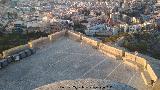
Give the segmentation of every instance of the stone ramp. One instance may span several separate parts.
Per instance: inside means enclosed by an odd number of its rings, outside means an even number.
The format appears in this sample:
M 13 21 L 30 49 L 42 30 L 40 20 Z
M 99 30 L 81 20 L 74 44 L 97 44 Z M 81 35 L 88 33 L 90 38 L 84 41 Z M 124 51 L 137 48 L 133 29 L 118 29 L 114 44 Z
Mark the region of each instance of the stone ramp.
M 31 90 L 41 86 L 59 81 L 64 80 L 84 79 L 89 78 L 106 80 L 110 80 L 122 83 L 124 83 L 140 90 L 147 90 L 147 86 L 144 83 L 139 71 L 133 68 L 126 64 L 124 64 L 122 60 L 116 60 L 112 58 L 106 56 L 101 53 L 96 49 L 89 45 L 71 40 L 67 38 L 60 38 L 54 42 L 47 45 L 42 46 L 37 52 L 37 53 L 31 56 L 26 58 L 19 62 L 13 63 L 15 64 L 10 65 L 4 69 L 0 70 L 0 90 Z

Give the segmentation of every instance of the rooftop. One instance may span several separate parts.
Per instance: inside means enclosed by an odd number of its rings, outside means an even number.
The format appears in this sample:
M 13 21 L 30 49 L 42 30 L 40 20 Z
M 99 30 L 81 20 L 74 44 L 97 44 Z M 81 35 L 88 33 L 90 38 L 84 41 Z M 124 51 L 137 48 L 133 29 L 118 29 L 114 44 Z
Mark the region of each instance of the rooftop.
M 64 37 L 59 39 L 52 43 L 50 43 L 39 48 L 35 55 L 28 57 L 21 61 L 13 64 L 1 70 L 0 71 L 0 90 L 29 90 L 37 88 L 42 86 L 60 81 L 66 80 L 85 79 L 91 78 L 92 79 L 110 80 L 116 82 L 125 83 L 123 84 L 129 85 L 140 90 L 147 90 L 148 87 L 145 84 L 142 78 L 139 68 L 135 68 L 125 63 L 125 61 L 121 60 L 117 60 L 107 56 L 103 54 L 96 49 L 95 49 L 91 46 L 84 43 L 77 42 L 68 38 Z

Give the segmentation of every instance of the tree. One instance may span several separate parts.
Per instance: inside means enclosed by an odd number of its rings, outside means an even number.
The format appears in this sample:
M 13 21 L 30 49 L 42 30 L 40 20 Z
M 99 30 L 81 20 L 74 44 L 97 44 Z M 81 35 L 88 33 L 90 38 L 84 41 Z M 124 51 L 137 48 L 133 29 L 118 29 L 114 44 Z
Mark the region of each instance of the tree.
M 85 29 L 87 29 L 87 27 L 86 26 L 81 24 L 82 23 L 77 22 L 75 23 L 74 24 L 73 29 L 76 31 L 80 32 L 84 34 L 85 34 Z

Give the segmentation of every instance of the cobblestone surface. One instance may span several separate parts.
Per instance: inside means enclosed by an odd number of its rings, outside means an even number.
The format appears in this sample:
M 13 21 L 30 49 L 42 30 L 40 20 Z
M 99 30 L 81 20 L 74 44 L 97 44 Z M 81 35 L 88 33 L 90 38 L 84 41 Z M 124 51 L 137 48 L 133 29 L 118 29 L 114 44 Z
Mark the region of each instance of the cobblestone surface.
M 12 64 L 5 68 L 0 70 L 0 90 L 31 90 L 42 86 L 45 85 L 63 80 L 88 79 L 87 78 L 106 80 L 110 80 L 118 82 L 127 84 L 140 90 L 147 90 L 147 88 L 144 83 L 141 76 L 139 71 L 123 63 L 123 61 L 110 58 L 104 55 L 97 50 L 86 44 L 74 41 L 67 38 L 60 38 L 62 39 L 56 41 L 51 44 L 48 44 L 42 47 L 37 52 L 37 53 L 18 62 Z

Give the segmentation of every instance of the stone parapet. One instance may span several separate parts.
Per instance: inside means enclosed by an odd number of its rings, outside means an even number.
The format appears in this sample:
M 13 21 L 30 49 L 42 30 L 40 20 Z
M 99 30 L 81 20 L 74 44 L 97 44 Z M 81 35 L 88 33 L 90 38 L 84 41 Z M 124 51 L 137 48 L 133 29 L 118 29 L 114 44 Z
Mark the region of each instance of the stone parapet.
M 81 34 L 82 33 L 76 33 L 71 31 L 67 31 L 69 32 L 67 33 L 69 38 L 77 41 L 78 39 L 80 42 L 81 38 L 80 40 Z
M 46 44 L 45 43 L 49 42 L 49 38 L 47 37 L 41 37 L 41 38 L 28 42 L 29 47 L 32 48 L 36 48 L 42 45 L 42 44 Z
M 29 45 L 27 43 L 26 45 L 22 45 L 9 49 L 2 52 L 3 54 L 3 58 L 5 58 L 9 56 L 24 50 L 29 48 Z
M 50 35 L 48 35 L 48 37 L 50 41 L 53 41 L 65 35 L 66 34 L 66 30 L 62 30 L 64 31 L 54 33 Z

